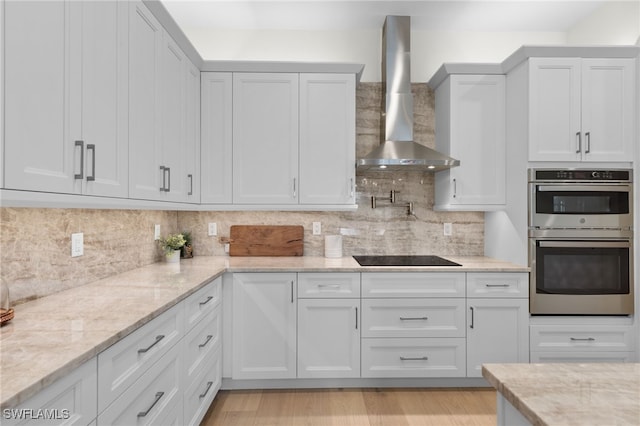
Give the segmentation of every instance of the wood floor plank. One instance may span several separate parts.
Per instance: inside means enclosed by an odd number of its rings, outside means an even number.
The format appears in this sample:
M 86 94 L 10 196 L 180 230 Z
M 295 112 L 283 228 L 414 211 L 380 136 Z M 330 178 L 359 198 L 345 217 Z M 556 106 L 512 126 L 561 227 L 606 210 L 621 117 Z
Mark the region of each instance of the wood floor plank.
M 201 426 L 494 426 L 496 422 L 496 398 L 494 389 L 406 389 L 365 388 L 361 389 L 283 390 L 220 391 L 202 422 Z

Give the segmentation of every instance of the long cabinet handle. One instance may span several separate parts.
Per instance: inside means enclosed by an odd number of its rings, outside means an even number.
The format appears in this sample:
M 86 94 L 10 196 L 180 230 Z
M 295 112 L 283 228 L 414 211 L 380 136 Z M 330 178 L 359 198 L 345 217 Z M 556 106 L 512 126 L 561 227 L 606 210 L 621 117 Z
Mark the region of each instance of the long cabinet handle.
M 96 149 L 95 144 L 87 144 L 86 151 L 87 149 L 87 155 L 90 149 L 92 153 L 92 174 L 87 176 L 86 180 L 89 181 L 95 181 L 96 171 L 95 169 L 96 165 Z
M 426 316 L 422 317 L 400 317 L 398 318 L 402 321 L 423 321 L 428 320 L 428 317 Z
M 204 305 L 211 301 L 214 297 L 212 296 L 208 296 L 205 301 L 201 302 L 199 302 L 199 305 Z
M 192 174 L 188 174 L 187 176 L 190 182 L 190 189 L 187 195 L 193 195 L 193 176 Z
M 595 341 L 596 339 L 591 337 L 585 338 L 578 338 L 570 337 L 570 340 L 573 341 Z
M 453 180 L 453 198 L 456 198 L 457 196 L 457 180 L 455 177 Z
M 356 305 L 355 310 L 355 328 L 357 331 L 358 327 L 358 308 Z
M 292 279 L 290 283 L 291 287 L 291 303 L 294 303 L 294 282 Z
M 200 348 L 202 348 L 206 346 L 213 337 L 213 335 L 207 335 L 206 340 L 202 343 L 197 346 Z
M 84 141 L 80 140 L 76 140 L 74 146 L 76 147 L 80 147 L 80 173 L 76 174 L 74 174 L 74 179 L 83 179 L 84 177 Z
M 591 153 L 590 152 L 591 145 L 590 142 L 590 132 L 586 132 L 585 135 L 585 141 L 586 145 L 585 150 L 585 154 Z
M 155 400 L 154 401 L 149 408 L 145 411 L 139 412 L 136 417 L 145 417 L 153 408 L 160 400 L 163 396 L 165 392 L 157 392 L 155 396 Z
M 166 178 L 165 167 L 163 166 L 161 166 L 159 167 L 162 175 L 162 185 L 160 188 L 160 192 L 165 192 L 166 190 Z
M 576 132 L 576 136 L 577 144 L 576 152 L 577 154 L 581 153 L 582 149 L 581 132 Z
M 470 307 L 471 315 L 471 319 L 470 328 L 473 329 L 474 327 L 474 307 Z
M 171 188 L 171 172 L 169 167 L 165 167 L 165 171 L 168 175 L 167 184 L 167 186 L 165 190 L 166 192 L 170 192 Z
M 485 287 L 490 288 L 506 288 L 510 287 L 510 284 L 485 284 Z
M 295 178 L 293 178 L 293 198 L 296 198 L 297 196 L 297 179 Z
M 317 284 L 317 287 L 320 288 L 327 288 L 338 289 L 341 287 L 340 284 Z
M 428 360 L 428 358 L 427 356 L 419 357 L 405 357 L 401 356 L 399 357 L 401 361 L 424 361 Z
M 199 396 L 200 399 L 204 398 L 209 391 L 213 383 L 214 382 L 210 381 L 207 384 L 207 386 L 204 392 L 201 394 Z
M 144 353 L 148 352 L 148 351 L 162 340 L 163 340 L 165 336 L 163 335 L 158 335 L 157 337 L 156 335 L 156 340 L 149 346 L 147 348 L 141 349 L 138 350 L 138 353 Z

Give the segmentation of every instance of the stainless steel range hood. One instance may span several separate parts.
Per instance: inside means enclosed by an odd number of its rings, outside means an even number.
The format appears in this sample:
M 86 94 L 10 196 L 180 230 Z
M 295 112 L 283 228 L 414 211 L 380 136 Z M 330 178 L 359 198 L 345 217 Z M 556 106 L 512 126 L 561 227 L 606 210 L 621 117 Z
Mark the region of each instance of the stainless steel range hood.
M 435 172 L 457 166 L 461 162 L 413 141 L 413 97 L 411 91 L 410 66 L 410 16 L 387 16 L 383 28 L 382 73 L 383 87 L 385 91 L 385 138 L 381 145 L 365 156 L 357 160 L 357 170 L 375 169 L 380 170 L 425 171 Z

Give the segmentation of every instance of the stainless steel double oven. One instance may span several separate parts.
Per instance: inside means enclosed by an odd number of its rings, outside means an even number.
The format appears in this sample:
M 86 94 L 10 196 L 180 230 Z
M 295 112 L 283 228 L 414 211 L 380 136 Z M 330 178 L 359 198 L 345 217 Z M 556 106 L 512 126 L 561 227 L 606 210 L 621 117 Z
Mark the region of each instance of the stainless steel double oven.
M 633 183 L 631 170 L 529 169 L 529 263 L 531 268 L 530 281 L 530 313 L 534 315 L 630 315 L 634 313 L 633 228 Z

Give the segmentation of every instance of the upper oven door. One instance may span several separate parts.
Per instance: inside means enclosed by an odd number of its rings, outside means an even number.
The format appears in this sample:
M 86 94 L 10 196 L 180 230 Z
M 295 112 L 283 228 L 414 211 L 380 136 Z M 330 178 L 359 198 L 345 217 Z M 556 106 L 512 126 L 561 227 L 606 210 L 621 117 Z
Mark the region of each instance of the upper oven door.
M 530 196 L 529 223 L 531 227 L 544 229 L 563 228 L 631 229 L 633 223 L 632 204 L 632 185 L 623 183 L 617 184 L 602 184 L 594 183 L 584 184 L 562 183 L 549 183 L 531 182 L 530 187 Z

